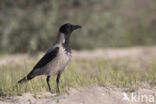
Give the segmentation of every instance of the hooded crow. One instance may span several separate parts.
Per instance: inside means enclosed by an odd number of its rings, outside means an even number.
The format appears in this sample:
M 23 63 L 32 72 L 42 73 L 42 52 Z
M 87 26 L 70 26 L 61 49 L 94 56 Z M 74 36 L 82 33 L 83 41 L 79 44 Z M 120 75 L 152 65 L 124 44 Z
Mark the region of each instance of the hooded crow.
M 50 78 L 50 76 L 55 75 L 57 75 L 56 81 L 57 87 L 57 92 L 60 93 L 59 87 L 59 83 L 60 77 L 62 73 L 67 67 L 71 59 L 71 54 L 70 39 L 71 33 L 75 30 L 81 28 L 81 26 L 77 25 L 73 25 L 69 23 L 66 23 L 60 27 L 58 35 L 55 43 L 49 48 L 45 54 L 40 60 L 34 67 L 30 73 L 27 76 L 17 82 L 20 83 L 27 82 L 27 81 L 32 79 L 37 76 L 42 75 L 47 75 L 46 81 L 48 86 L 49 91 L 52 92 L 51 89 L 49 82 Z

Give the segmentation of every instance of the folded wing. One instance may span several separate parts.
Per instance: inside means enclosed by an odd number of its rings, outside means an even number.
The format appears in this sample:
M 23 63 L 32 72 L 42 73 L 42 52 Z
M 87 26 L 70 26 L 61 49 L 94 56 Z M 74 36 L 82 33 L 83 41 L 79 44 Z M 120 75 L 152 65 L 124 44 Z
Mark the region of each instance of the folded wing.
M 59 50 L 59 47 L 55 47 L 54 49 L 46 53 L 34 67 L 32 71 L 26 76 L 28 77 L 25 77 L 19 81 L 17 82 L 20 83 L 28 81 L 26 80 L 30 80 L 39 74 L 37 72 L 42 69 L 39 69 L 45 66 L 50 62 L 53 61 L 54 58 L 56 57 Z

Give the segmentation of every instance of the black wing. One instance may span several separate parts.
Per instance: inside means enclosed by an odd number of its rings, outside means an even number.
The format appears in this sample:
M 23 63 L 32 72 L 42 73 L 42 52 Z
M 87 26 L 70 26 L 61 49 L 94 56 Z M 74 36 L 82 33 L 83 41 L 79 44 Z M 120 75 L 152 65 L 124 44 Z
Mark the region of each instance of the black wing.
M 52 50 L 52 51 L 45 54 L 46 55 L 42 57 L 39 62 L 35 65 L 33 69 L 35 69 L 43 67 L 55 58 L 58 52 L 59 48 L 57 46 L 56 48 Z
M 59 48 L 57 47 L 51 51 L 46 53 L 35 66 L 31 72 L 26 76 L 28 77 L 25 77 L 19 81 L 18 82 L 18 83 L 22 83 L 32 79 L 33 78 L 39 74 L 40 73 L 36 73 L 41 69 L 37 69 L 43 67 L 46 65 L 56 57 L 59 50 Z

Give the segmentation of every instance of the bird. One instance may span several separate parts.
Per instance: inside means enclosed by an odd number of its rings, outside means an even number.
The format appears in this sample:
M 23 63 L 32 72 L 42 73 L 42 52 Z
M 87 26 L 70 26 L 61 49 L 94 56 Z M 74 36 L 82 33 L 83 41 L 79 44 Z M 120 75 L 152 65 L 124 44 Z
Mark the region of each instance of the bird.
M 57 75 L 56 80 L 57 89 L 57 93 L 60 93 L 59 84 L 60 79 L 62 72 L 64 72 L 67 68 L 68 65 L 71 60 L 72 55 L 70 43 L 70 38 L 73 31 L 82 27 L 79 25 L 74 25 L 70 23 L 65 23 L 67 24 L 63 24 L 59 29 L 57 37 L 55 42 L 54 43 L 47 51 L 28 74 L 27 76 L 18 81 L 19 84 L 22 83 L 26 82 L 38 76 L 42 75 L 46 75 L 46 81 L 48 88 L 48 90 L 52 93 L 53 93 L 52 91 L 49 83 L 51 75 L 52 76 Z

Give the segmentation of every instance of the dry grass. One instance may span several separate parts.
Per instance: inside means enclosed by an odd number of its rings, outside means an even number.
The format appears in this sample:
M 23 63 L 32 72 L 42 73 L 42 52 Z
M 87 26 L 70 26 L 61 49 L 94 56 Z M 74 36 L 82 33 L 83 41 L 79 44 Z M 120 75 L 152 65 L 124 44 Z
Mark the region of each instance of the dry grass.
M 156 87 L 156 60 L 148 60 L 148 61 L 140 59 L 137 59 L 137 61 L 132 60 L 128 58 L 118 58 L 114 59 L 94 58 L 90 59 L 76 58 L 77 59 L 73 59 L 67 70 L 65 71 L 61 77 L 60 87 L 62 92 L 69 91 L 67 90 L 71 87 L 79 88 L 80 87 L 87 87 L 102 86 L 114 88 L 118 87 L 121 88 L 136 89 L 140 87 L 146 87 L 150 88 L 152 87 Z M 25 61 L 21 61 L 20 60 L 21 64 L 14 62 L 13 61 L 3 65 L 0 65 L 0 96 L 7 95 L 14 95 L 21 94 L 27 92 L 35 93 L 47 91 L 47 87 L 46 83 L 45 76 L 43 76 L 37 77 L 25 84 L 19 85 L 17 85 L 17 81 L 27 74 L 32 68 L 36 62 L 37 59 L 28 57 L 30 58 L 25 58 Z M 56 87 L 55 81 L 56 77 L 52 77 L 50 82 L 53 90 L 55 91 Z

